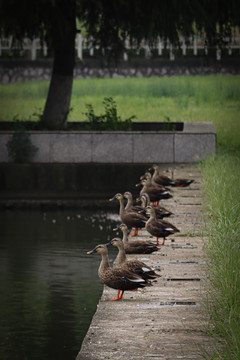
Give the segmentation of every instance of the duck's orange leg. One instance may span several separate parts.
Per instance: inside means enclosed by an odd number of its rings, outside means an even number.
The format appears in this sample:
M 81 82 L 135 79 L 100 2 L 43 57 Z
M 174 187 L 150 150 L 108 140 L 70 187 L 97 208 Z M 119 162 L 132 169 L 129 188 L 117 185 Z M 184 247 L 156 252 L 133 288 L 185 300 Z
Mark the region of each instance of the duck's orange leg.
M 165 237 L 163 237 L 163 242 L 159 245 L 164 245 L 165 243 Z
M 109 301 L 114 301 L 122 299 L 124 292 L 124 290 L 122 290 L 121 296 L 120 294 L 121 290 L 118 290 L 118 293 L 116 298 L 109 299 Z
M 134 228 L 134 233 L 131 235 L 129 236 L 133 237 L 138 235 L 138 228 Z
M 159 244 L 159 240 L 158 239 L 160 238 L 156 237 L 156 245 L 163 245 L 164 245 L 165 241 L 165 237 L 163 238 L 163 242 L 160 244 Z

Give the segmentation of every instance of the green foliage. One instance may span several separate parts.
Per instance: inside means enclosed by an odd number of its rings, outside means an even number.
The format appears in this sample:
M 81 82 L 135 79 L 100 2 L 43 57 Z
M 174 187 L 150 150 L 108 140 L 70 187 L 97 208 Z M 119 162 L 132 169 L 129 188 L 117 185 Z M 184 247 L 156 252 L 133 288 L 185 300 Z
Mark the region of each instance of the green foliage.
M 103 103 L 106 112 L 100 115 L 96 115 L 92 104 L 86 104 L 87 112 L 83 113 L 85 114 L 89 123 L 89 129 L 92 130 L 131 130 L 132 120 L 137 117 L 132 116 L 124 120 L 123 121 L 119 115 L 118 116 L 116 103 L 112 97 L 105 97 Z
M 26 130 L 20 125 L 12 135 L 8 141 L 6 147 L 7 145 L 7 148 L 10 159 L 17 163 L 24 163 L 29 162 L 31 161 L 38 150 L 38 148 L 32 144 L 30 137 L 30 134 L 26 132 Z
M 211 157 L 203 161 L 200 166 L 204 179 L 204 187 L 207 194 L 206 203 L 206 208 L 208 212 L 207 223 L 209 235 L 205 249 L 208 260 L 208 275 L 209 279 L 208 288 L 208 298 L 205 304 L 207 309 L 210 321 L 209 332 L 216 338 L 221 340 L 220 346 L 217 350 L 214 359 L 231 360 L 240 360 L 240 255 L 240 195 L 239 191 L 240 185 L 240 151 L 236 149 L 230 149 L 226 147 L 218 147 L 218 152 L 216 158 Z

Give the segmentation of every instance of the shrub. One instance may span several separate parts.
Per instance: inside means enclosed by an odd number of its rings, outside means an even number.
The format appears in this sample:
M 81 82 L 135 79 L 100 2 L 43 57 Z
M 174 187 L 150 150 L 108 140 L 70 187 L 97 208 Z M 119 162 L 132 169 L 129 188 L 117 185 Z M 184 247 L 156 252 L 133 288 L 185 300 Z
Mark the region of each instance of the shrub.
M 96 115 L 93 108 L 92 104 L 87 104 L 86 106 L 88 111 L 83 114 L 86 115 L 90 130 L 131 130 L 132 120 L 137 116 L 132 116 L 124 120 L 117 114 L 117 107 L 115 102 L 112 97 L 105 97 L 103 102 L 105 109 L 105 113 L 100 115 Z
M 30 134 L 26 132 L 27 131 L 23 128 L 18 128 L 12 135 L 8 141 L 6 145 L 7 146 L 8 154 L 10 158 L 13 162 L 20 163 L 30 162 L 31 161 L 38 150 L 38 148 L 32 144 L 30 137 Z

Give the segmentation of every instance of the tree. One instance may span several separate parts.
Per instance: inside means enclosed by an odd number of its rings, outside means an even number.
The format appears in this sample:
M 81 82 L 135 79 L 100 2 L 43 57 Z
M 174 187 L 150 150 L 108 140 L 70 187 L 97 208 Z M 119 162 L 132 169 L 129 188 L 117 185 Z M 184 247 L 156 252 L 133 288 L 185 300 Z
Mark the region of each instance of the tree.
M 123 50 L 126 37 L 139 43 L 143 39 L 153 42 L 159 35 L 163 39 L 168 39 L 173 43 L 178 43 L 179 35 L 190 36 L 196 31 L 204 33 L 209 42 L 217 41 L 220 46 L 223 38 L 231 35 L 232 27 L 239 26 L 240 22 L 240 5 L 238 0 L 220 0 L 117 0 L 111 1 L 103 0 L 2 0 L 0 4 L 0 28 L 1 34 L 12 35 L 19 40 L 25 36 L 34 37 L 39 36 L 47 42 L 49 48 L 53 50 L 54 62 L 49 90 L 42 118 L 42 122 L 50 128 L 60 128 L 65 126 L 69 109 L 72 89 L 75 54 L 76 18 L 78 18 L 86 29 L 88 35 L 103 49 L 110 48 L 110 56 L 116 59 Z

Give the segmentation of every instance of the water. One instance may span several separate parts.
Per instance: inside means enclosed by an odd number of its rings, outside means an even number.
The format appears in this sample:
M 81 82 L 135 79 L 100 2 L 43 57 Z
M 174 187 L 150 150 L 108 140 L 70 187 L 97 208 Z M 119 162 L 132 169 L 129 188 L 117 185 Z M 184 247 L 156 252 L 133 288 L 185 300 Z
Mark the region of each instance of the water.
M 99 254 L 89 255 L 85 253 L 100 243 L 104 243 L 114 236 L 112 229 L 119 221 L 118 215 L 103 212 L 73 211 L 63 211 L 46 212 L 34 211 L 10 211 L 0 212 L 0 342 L 0 360 L 31 360 L 35 359 L 48 360 L 75 359 L 88 328 L 102 292 L 102 285 L 96 273 L 100 262 Z M 110 251 L 111 260 L 114 255 Z

